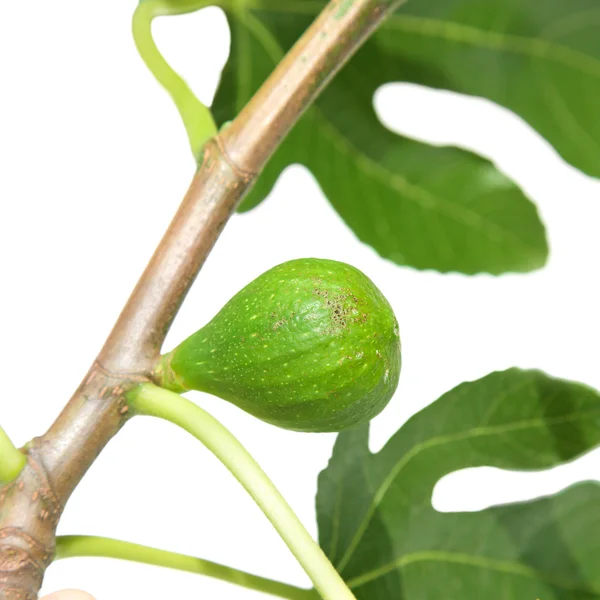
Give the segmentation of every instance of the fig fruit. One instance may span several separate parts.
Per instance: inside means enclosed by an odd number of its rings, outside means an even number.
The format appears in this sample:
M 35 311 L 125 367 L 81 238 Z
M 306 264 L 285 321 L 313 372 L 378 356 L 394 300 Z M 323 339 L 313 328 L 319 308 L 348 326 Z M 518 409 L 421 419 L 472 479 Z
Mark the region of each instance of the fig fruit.
M 399 330 L 392 308 L 374 283 L 358 269 L 341 262 L 313 258 L 294 260 L 278 265 L 261 275 L 236 294 L 209 323 L 162 357 L 154 374 L 160 385 L 174 391 L 199 390 L 225 399 L 262 420 L 287 429 L 316 432 L 337 431 L 366 422 L 382 411 L 393 395 L 398 383 L 401 361 Z

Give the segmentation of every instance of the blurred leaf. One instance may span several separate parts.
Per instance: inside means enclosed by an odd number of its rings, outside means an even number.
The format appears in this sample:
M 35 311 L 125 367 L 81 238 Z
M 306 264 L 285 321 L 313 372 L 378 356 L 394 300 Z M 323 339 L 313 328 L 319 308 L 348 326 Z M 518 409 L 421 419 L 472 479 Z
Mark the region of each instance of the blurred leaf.
M 511 369 L 459 386 L 409 420 L 376 455 L 368 451 L 368 426 L 339 434 L 329 466 L 320 474 L 317 505 L 321 545 L 360 600 L 582 600 L 600 597 L 600 486 L 596 483 L 580 484 L 552 497 L 470 513 L 439 513 L 430 505 L 434 485 L 443 476 L 459 469 L 486 465 L 507 469 L 543 469 L 569 461 L 600 443 L 600 396 L 593 390 L 579 384 L 553 379 L 540 372 Z
M 373 247 L 385 258 L 421 269 L 431 268 L 441 271 L 484 272 L 527 271 L 543 266 L 548 252 L 544 230 L 535 208 L 515 185 L 489 162 L 468 152 L 454 148 L 437 148 L 396 135 L 385 128 L 376 117 L 372 104 L 374 91 L 386 82 L 413 80 L 414 68 L 396 56 L 385 34 L 386 44 L 381 43 L 377 32 L 331 83 L 316 103 L 299 122 L 270 161 L 242 207 L 248 209 L 260 203 L 269 192 L 282 170 L 289 164 L 301 163 L 311 170 L 334 207 L 359 238 Z M 262 1 L 227 11 L 232 33 L 231 53 L 212 107 L 218 123 L 233 119 L 324 5 L 323 1 L 303 0 Z
M 406 80 L 428 86 L 484 97 L 510 109 L 522 117 L 554 146 L 563 158 L 589 175 L 600 177 L 600 2 L 596 0 L 427 0 L 418 0 L 407 4 L 385 24 L 376 37 L 384 52 L 394 56 L 414 73 Z

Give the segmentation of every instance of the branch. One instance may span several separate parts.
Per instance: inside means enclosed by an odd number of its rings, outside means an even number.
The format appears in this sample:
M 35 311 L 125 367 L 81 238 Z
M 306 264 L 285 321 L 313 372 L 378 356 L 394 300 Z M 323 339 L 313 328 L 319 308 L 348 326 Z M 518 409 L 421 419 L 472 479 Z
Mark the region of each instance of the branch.
M 124 394 L 141 382 L 150 380 L 152 363 L 157 356 L 173 319 L 224 226 L 277 146 L 331 77 L 336 73 L 381 21 L 400 4 L 401 0 L 332 0 L 229 127 L 206 145 L 201 164 L 178 211 L 124 308 L 98 357 L 77 391 L 48 432 L 28 445 L 29 464 L 11 485 L 10 492 L 0 490 L 0 600 L 7 600 L 20 594 L 21 600 L 34 599 L 44 570 L 52 558 L 56 523 L 69 496 L 100 452 L 128 418 Z
M 402 0 L 355 0 L 349 4 L 348 0 L 333 0 L 294 46 L 238 116 L 205 149 L 203 159 L 180 208 L 120 316 L 99 357 L 101 364 L 113 372 L 138 372 L 147 368 L 152 358 L 156 357 L 179 307 L 227 221 L 281 141 L 328 82 L 383 19 L 400 4 Z

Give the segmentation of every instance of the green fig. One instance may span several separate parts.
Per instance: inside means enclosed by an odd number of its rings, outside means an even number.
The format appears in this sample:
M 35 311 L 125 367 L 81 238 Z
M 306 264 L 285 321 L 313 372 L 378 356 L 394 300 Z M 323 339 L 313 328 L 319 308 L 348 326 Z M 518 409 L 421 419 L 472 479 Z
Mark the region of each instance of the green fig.
M 299 259 L 280 264 L 261 275 L 236 294 L 209 323 L 161 358 L 154 375 L 161 386 L 179 392 L 197 390 L 209 393 L 231 402 L 256 417 L 274 425 L 288 429 L 314 432 L 337 431 L 366 422 L 378 414 L 388 403 L 397 387 L 401 361 L 399 330 L 392 308 L 374 283 L 359 270 L 345 263 L 321 259 Z

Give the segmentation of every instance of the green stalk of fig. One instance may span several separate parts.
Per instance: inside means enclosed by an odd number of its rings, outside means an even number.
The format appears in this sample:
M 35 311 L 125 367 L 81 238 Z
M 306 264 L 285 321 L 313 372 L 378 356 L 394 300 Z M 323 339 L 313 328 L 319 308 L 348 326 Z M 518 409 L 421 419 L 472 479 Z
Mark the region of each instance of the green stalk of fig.
M 311 432 L 339 431 L 369 421 L 387 406 L 397 387 L 401 363 L 399 328 L 393 310 L 381 292 L 369 278 L 356 268 L 341 262 L 313 258 L 294 260 L 278 265 L 261 275 L 236 294 L 210 322 L 161 358 L 155 369 L 155 380 L 163 387 L 179 393 L 194 390 L 206 392 L 226 400 L 264 421 L 286 429 Z

